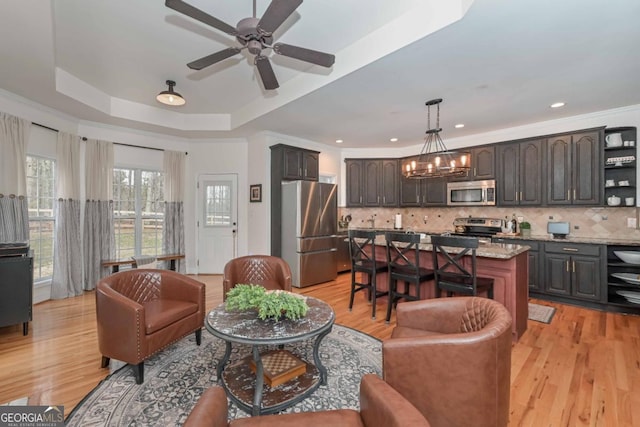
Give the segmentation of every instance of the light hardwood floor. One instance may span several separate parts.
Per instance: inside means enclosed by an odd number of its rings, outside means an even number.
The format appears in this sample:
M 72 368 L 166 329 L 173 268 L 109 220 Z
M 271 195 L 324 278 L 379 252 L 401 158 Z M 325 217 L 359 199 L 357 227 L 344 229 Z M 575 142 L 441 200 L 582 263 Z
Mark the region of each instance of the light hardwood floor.
M 640 317 L 608 313 L 541 301 L 534 302 L 556 306 L 557 311 L 550 325 L 529 321 L 527 332 L 513 348 L 511 382 L 511 426 L 640 426 Z M 84 296 L 58 301 L 50 301 L 36 305 L 29 335 L 24 338 L 21 325 L 0 328 L 0 404 L 28 395 L 30 404 L 63 404 L 67 415 L 109 372 L 100 368 L 100 356 L 97 347 L 94 292 L 87 292 Z M 357 294 L 353 312 L 348 312 L 349 274 L 342 274 L 337 281 L 297 290 L 329 302 L 336 312 L 336 323 L 357 329 L 382 339 L 388 338 L 394 325 L 394 318 L 389 326 L 384 323 L 385 301 L 379 301 L 377 321 L 370 318 L 370 307 L 362 293 Z M 195 276 L 207 284 L 207 307 L 213 307 L 222 301 L 221 276 Z

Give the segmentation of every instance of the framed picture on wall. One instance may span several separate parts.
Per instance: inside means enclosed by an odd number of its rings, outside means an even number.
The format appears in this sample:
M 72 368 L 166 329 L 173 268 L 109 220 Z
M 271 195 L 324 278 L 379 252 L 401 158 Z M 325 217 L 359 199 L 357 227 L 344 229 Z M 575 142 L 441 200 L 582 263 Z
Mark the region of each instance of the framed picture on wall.
M 256 184 L 254 185 L 250 185 L 250 202 L 261 202 L 262 200 L 262 185 L 260 184 Z

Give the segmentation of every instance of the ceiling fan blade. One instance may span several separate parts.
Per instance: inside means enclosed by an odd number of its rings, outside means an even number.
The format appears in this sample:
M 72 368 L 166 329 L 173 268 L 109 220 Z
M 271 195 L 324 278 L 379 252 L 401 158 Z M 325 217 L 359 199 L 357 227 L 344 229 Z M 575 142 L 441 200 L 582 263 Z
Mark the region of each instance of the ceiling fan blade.
M 273 90 L 278 88 L 279 86 L 277 79 L 275 75 L 268 57 L 259 55 L 255 57 L 255 64 L 257 68 L 264 86 L 265 90 Z
M 257 29 L 265 33 L 271 34 L 293 13 L 302 2 L 304 0 L 272 0 L 270 4 L 257 25 Z
M 200 70 L 230 57 L 235 55 L 242 50 L 238 48 L 231 47 L 220 51 L 191 62 L 186 65 L 191 69 L 196 70 Z
M 236 35 L 236 29 L 228 24 L 215 18 L 208 14 L 188 4 L 181 0 L 165 0 L 165 6 L 190 17 L 213 27 L 228 34 L 232 35 Z
M 329 68 L 335 63 L 335 57 L 334 55 L 300 47 L 277 42 L 273 47 L 275 53 L 282 55 Z

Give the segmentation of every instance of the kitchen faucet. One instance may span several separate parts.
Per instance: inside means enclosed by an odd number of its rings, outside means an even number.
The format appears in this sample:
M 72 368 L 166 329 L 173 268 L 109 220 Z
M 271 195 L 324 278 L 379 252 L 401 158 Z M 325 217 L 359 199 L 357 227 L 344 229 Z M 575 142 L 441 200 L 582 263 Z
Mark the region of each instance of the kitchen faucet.
M 367 220 L 367 222 L 371 223 L 370 228 L 374 228 L 375 226 L 375 214 L 374 214 L 369 218 Z

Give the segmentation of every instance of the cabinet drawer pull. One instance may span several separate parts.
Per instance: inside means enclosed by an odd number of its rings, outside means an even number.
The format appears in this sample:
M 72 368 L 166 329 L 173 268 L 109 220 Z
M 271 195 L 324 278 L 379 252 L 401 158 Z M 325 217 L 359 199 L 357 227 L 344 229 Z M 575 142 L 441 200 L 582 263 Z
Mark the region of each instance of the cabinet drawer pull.
M 580 249 L 572 248 L 562 247 L 563 251 L 565 251 L 578 252 L 579 250 Z

